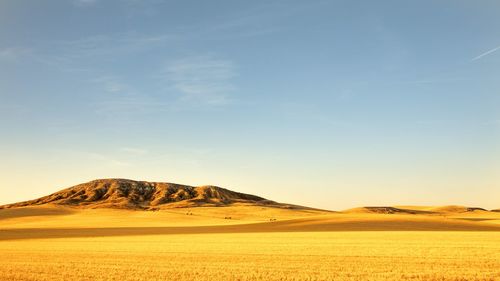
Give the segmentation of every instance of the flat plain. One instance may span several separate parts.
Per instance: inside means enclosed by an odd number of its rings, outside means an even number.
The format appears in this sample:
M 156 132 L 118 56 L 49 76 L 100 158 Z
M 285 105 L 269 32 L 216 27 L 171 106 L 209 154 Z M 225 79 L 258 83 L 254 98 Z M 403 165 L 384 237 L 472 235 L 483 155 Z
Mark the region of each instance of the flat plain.
M 285 209 L 238 204 L 226 207 L 175 208 L 170 210 L 150 211 L 104 209 L 80 209 L 49 205 L 0 210 L 0 280 L 243 280 L 500 280 L 500 213 L 477 210 L 466 212 L 448 207 L 447 211 L 432 215 L 425 213 L 376 213 L 380 210 L 362 208 L 343 212 L 329 212 L 318 210 Z M 412 210 L 425 209 L 412 206 Z

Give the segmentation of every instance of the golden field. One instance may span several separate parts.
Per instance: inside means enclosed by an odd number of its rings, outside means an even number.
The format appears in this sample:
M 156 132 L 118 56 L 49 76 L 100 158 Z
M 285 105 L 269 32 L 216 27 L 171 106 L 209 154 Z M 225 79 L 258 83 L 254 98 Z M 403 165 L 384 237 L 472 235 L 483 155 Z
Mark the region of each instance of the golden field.
M 446 215 L 372 214 L 359 211 L 338 213 L 315 210 L 292 210 L 251 206 L 175 209 L 155 212 L 101 209 L 83 210 L 48 206 L 0 210 L 0 280 L 245 280 L 500 280 L 500 214 L 492 212 L 450 213 Z

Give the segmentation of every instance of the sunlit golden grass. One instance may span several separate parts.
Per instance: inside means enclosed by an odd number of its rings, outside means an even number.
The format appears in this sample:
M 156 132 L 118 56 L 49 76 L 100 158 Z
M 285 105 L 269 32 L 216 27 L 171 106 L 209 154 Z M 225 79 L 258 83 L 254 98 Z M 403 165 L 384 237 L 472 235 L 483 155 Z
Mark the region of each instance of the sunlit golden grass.
M 94 238 L 76 238 L 0 241 L 0 251 L 2 255 L 2 266 L 0 272 L 1 280 L 197 280 L 498 280 L 500 276 L 500 234 L 495 232 L 305 232 L 283 233 L 240 233 L 137 236 Z
M 334 213 L 315 210 L 296 210 L 243 206 L 163 210 L 156 212 L 102 209 L 86 210 L 50 206 L 0 210 L 0 281 L 95 280 L 313 280 L 500 280 L 500 214 L 491 212 L 454 213 L 445 215 L 407 214 Z

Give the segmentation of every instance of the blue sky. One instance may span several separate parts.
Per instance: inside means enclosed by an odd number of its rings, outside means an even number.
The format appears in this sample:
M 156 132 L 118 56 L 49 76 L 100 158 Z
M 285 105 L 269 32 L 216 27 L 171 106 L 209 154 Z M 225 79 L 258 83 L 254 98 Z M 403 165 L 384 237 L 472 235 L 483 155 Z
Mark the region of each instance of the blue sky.
M 459 204 L 499 208 L 500 180 L 500 3 L 496 1 L 308 1 L 233 1 L 89 0 L 4 0 L 0 5 L 0 204 L 34 198 L 74 184 L 98 178 L 118 177 L 199 185 L 212 184 L 281 201 L 330 209 L 342 209 L 356 206 L 409 204 L 432 205 Z

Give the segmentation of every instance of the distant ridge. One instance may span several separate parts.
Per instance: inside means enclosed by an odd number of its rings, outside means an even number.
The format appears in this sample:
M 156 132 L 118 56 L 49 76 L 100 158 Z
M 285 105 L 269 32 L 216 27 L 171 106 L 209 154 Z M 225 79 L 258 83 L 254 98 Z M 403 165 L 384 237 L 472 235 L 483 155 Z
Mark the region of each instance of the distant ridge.
M 83 208 L 108 208 L 139 209 L 152 210 L 166 208 L 206 206 L 220 206 L 229 205 L 237 203 L 259 205 L 264 205 L 285 208 L 293 208 L 298 206 L 289 205 L 277 203 L 258 196 L 236 192 L 216 186 L 200 186 L 196 187 L 172 183 L 137 181 L 126 179 L 99 179 L 67 188 L 53 194 L 33 200 L 1 206 L 0 209 L 39 205 L 49 204 L 73 206 Z
M 347 213 L 363 213 L 386 214 L 447 214 L 451 213 L 456 214 L 464 213 L 481 212 L 489 212 L 485 209 L 476 207 L 470 207 L 455 205 L 451 205 L 447 206 L 428 207 L 420 206 L 403 206 L 399 207 L 385 206 L 369 206 L 349 209 L 342 212 Z M 490 210 L 493 212 L 499 212 L 500 210 Z
M 448 206 L 436 207 L 429 210 L 436 212 L 441 212 L 446 213 L 444 212 L 455 213 L 462 213 L 478 211 L 487 211 L 487 210 L 482 208 L 476 207 L 470 207 L 454 205 L 450 205 Z
M 156 210 L 173 208 L 230 206 L 235 204 L 261 206 L 290 209 L 317 210 L 331 212 L 336 212 L 295 205 L 279 203 L 254 195 L 237 192 L 211 185 L 201 186 L 193 186 L 164 182 L 157 182 L 139 181 L 115 178 L 116 179 L 99 179 L 73 186 L 37 199 L 0 206 L 1 209 L 47 205 L 66 206 L 85 209 L 108 208 L 146 210 Z M 443 215 L 488 212 L 500 212 L 500 208 L 489 211 L 483 208 L 454 205 L 446 206 L 368 206 L 349 209 L 340 212 L 350 214 L 402 214 Z
M 350 209 L 343 211 L 346 213 L 367 213 L 388 214 L 428 214 L 433 212 L 419 210 L 407 209 L 393 207 L 385 206 L 369 206 L 367 207 L 362 207 Z

